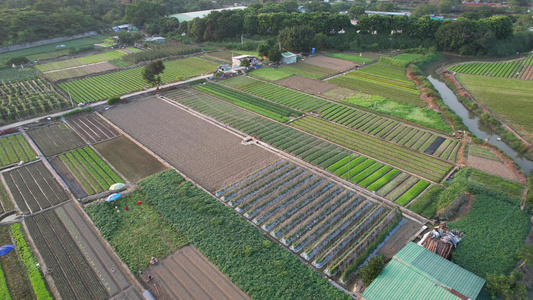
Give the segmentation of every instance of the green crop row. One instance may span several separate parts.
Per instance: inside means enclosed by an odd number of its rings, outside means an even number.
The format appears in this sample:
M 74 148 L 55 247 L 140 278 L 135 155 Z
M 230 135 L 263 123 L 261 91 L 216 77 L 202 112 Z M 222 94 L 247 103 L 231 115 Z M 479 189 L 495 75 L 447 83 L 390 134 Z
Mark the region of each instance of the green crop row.
M 234 104 L 281 122 L 285 122 L 290 120 L 289 116 L 299 116 L 303 114 L 296 111 L 279 105 L 241 92 L 216 84 L 212 83 L 195 87 L 196 89 L 220 98 Z
M 67 82 L 57 84 L 64 91 L 70 93 L 74 101 L 78 103 L 88 101 L 86 100 L 96 101 L 140 90 L 141 90 L 149 85 L 143 80 L 141 72 L 144 67 L 139 67 L 130 69 Z M 218 64 L 195 57 L 183 59 L 164 62 L 166 68 L 164 72 L 161 76 L 161 83 L 163 84 L 181 80 L 212 72 L 216 70 Z
M 16 246 L 18 252 L 21 260 L 25 268 L 28 275 L 36 297 L 39 300 L 49 300 L 53 299 L 50 294 L 46 287 L 44 280 L 38 267 L 37 261 L 33 255 L 29 246 L 26 241 L 22 232 L 22 225 L 17 223 L 11 226 L 11 230 Z
M 328 122 L 312 117 L 305 117 L 291 123 L 291 125 L 307 132 L 321 137 L 346 147 L 395 166 L 399 167 L 434 181 L 440 181 L 453 165 L 441 161 L 421 153 L 414 152 L 399 146 L 365 135 L 353 130 Z
M 6 279 L 0 263 L 0 299 L 9 300 L 11 300 L 12 299 L 8 288 Z
M 381 63 L 393 65 L 394 66 L 405 67 L 411 62 L 423 56 L 422 54 L 420 54 L 405 53 L 392 57 L 381 57 L 379 62 Z
M 527 66 L 533 65 L 533 55 L 531 55 L 526 59 L 521 61 L 503 62 L 470 63 L 462 64 L 453 66 L 448 69 L 458 73 L 470 74 L 475 75 L 482 75 L 496 77 L 500 77 L 515 78 L 522 72 L 524 67 Z
M 127 54 L 127 53 L 120 50 L 113 50 L 102 53 L 76 58 L 43 64 L 37 65 L 36 67 L 39 71 L 44 72 L 63 69 L 68 68 L 76 67 L 89 64 L 106 61 L 119 58 Z M 131 50 L 136 48 L 127 48 Z
M 74 175 L 77 179 L 82 185 L 88 194 L 94 194 L 100 192 L 104 190 L 98 183 L 88 170 L 84 168 L 83 164 L 79 161 L 76 158 L 72 153 L 67 153 L 60 156 L 60 157 L 66 164 L 69 169 L 73 171 Z
M 365 63 L 374 61 L 375 59 L 362 56 L 355 55 L 347 53 L 328 53 L 323 55 L 325 56 L 340 59 L 354 62 L 359 63 Z
M 406 69 L 404 68 L 396 67 L 391 65 L 376 63 L 359 69 L 358 71 L 352 73 L 363 73 L 375 76 L 386 78 L 397 81 L 405 82 L 413 85 L 415 84 L 406 77 Z
M 423 191 L 430 185 L 429 182 L 428 182 L 424 180 L 420 180 L 412 187 L 400 197 L 395 201 L 397 203 L 401 205 L 405 205 L 410 201 L 417 196 Z

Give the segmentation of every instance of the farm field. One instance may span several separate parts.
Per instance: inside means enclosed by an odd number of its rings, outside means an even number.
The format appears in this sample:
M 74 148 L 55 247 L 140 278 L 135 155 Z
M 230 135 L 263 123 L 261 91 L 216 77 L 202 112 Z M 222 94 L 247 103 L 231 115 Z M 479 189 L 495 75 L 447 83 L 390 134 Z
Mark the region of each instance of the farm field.
M 73 100 L 78 103 L 88 101 L 86 100 L 96 101 L 136 91 L 141 90 L 146 86 L 146 82 L 142 79 L 141 72 L 143 67 L 138 67 L 130 69 L 102 75 L 71 81 L 58 84 L 59 87 L 65 91 L 69 90 Z M 215 71 L 219 64 L 195 57 L 189 58 L 165 62 L 165 70 L 161 77 L 161 84 L 177 81 L 179 76 L 185 79 L 207 73 Z
M 3 62 L 13 57 L 24 56 L 28 58 L 31 61 L 69 54 L 69 49 L 67 48 L 73 47 L 77 48 L 92 45 L 101 41 L 105 37 L 96 35 L 89 38 L 82 38 L 68 41 L 60 42 L 42 46 L 38 46 L 20 50 L 12 51 L 0 54 L 0 61 L 3 65 Z M 59 45 L 64 45 L 67 47 L 61 48 L 55 48 Z
M 354 54 L 346 53 L 326 53 L 328 54 L 324 54 L 324 56 L 329 57 L 345 60 L 350 61 L 357 63 L 368 63 L 374 61 L 375 59 L 367 57 Z
M 91 144 L 98 143 L 106 140 L 111 139 L 120 135 L 113 127 L 104 120 L 97 114 L 84 114 L 86 115 L 77 116 L 69 118 L 67 120 L 68 125 L 72 127 L 84 140 Z
M 510 169 L 505 164 L 497 155 L 488 149 L 477 145 L 472 144 L 468 146 L 468 155 L 466 165 L 490 174 L 495 175 L 502 178 L 516 182 L 520 182 L 521 178 Z
M 422 54 L 402 53 L 402 54 L 392 57 L 381 57 L 379 62 L 383 64 L 386 64 L 405 68 L 409 63 L 423 56 Z
M 499 78 L 461 74 L 457 74 L 457 78 L 467 91 L 471 93 L 475 100 L 490 110 L 493 115 L 497 118 L 508 125 L 529 142 L 533 142 L 533 116 L 530 112 L 533 110 L 533 81 L 524 81 L 515 79 Z
M 37 115 L 52 111 L 56 111 L 64 109 L 70 106 L 70 103 L 61 95 L 47 82 L 40 78 L 35 77 L 22 81 L 18 81 L 6 82 L 1 79 L 0 92 L 0 118 L 5 121 L 12 121 Z
M 87 145 L 75 132 L 71 130 L 63 123 L 53 123 L 45 126 L 29 130 L 28 134 L 46 157 L 51 156 L 66 152 Z
M 396 71 L 388 75 L 388 77 L 383 77 L 384 73 L 386 69 L 392 69 L 401 71 L 405 72 L 405 68 L 394 67 L 381 64 L 375 64 L 353 71 L 344 75 L 332 78 L 327 82 L 343 87 L 369 94 L 377 95 L 419 106 L 425 106 L 426 103 L 419 98 L 420 92 L 417 90 L 412 82 L 407 82 L 404 75 L 403 80 L 398 80 L 400 72 Z M 371 68 L 370 71 L 363 71 L 367 68 Z
M 50 273 L 54 281 L 56 288 L 63 299 L 109 299 L 109 294 L 92 266 L 90 261 L 87 261 L 84 253 L 78 248 L 77 243 L 70 234 L 66 234 L 68 230 L 54 210 L 50 210 L 30 217 L 26 217 L 24 221 L 34 242 L 46 265 L 46 269 L 51 270 Z
M 73 203 L 68 203 L 54 210 L 56 214 L 62 222 L 72 238 L 83 251 L 85 256 L 92 266 L 110 297 L 114 297 L 118 299 L 122 299 L 122 297 L 127 295 L 127 299 L 141 299 L 122 267 L 117 259 L 106 250 L 106 246 L 100 235 L 88 221 L 85 216 L 77 209 Z
M 249 112 L 235 107 L 212 97 L 195 94 L 194 90 L 183 90 L 167 94 L 167 96 L 191 108 L 227 124 L 279 149 L 296 156 L 305 161 L 327 170 L 344 179 L 348 180 L 372 191 L 376 191 L 391 201 L 399 200 L 404 205 L 424 190 L 423 186 L 429 184 L 424 180 L 420 180 L 391 167 L 378 163 L 371 159 L 362 156 L 351 162 L 348 157 L 349 151 L 341 147 L 289 127 L 260 117 Z
M 109 189 L 109 187 L 115 183 L 120 183 L 124 181 L 89 147 L 85 147 L 59 156 L 59 158 L 65 165 L 83 188 L 88 195 L 99 193 Z
M 2 286 L 1 279 L 5 280 L 5 290 L 0 290 L 0 295 L 5 292 L 12 297 L 9 299 L 36 299 L 30 280 L 24 265 L 20 257 L 16 251 L 12 251 L 7 255 L 0 257 L 0 274 L 3 274 L 3 279 L 0 275 L 0 287 Z M 0 245 L 16 245 L 10 233 L 10 225 L 0 226 Z
M 67 195 L 62 188 L 42 162 L 37 162 L 32 164 L 12 170 L 3 174 L 4 178 L 11 193 L 20 211 L 24 214 L 30 214 L 53 206 L 69 200 Z
M 321 56 L 315 56 L 302 60 L 302 64 L 307 64 L 318 67 L 334 70 L 338 72 L 343 72 L 354 68 L 357 64 L 351 61 L 348 61 L 328 56 L 324 56 L 320 55 Z M 289 65 L 292 66 L 294 65 Z
M 141 52 L 136 48 L 130 47 L 126 49 L 130 51 L 116 50 L 112 50 L 101 53 L 75 58 L 64 60 L 43 64 L 37 65 L 36 68 L 40 71 L 45 73 L 51 71 L 82 66 L 83 65 L 93 64 L 95 63 L 107 61 L 119 58 L 127 54 L 131 51 L 136 52 Z
M 531 55 L 524 60 L 508 62 L 488 62 L 470 63 L 455 65 L 447 69 L 454 72 L 465 74 L 478 75 L 485 76 L 511 78 L 529 80 L 533 80 L 533 55 Z
M 149 274 L 153 274 L 154 278 L 149 288 L 151 292 L 156 298 L 161 300 L 198 298 L 228 300 L 234 300 L 249 299 L 249 297 L 236 286 L 212 264 L 193 246 L 185 246 L 172 254 L 165 259 L 160 261 L 157 265 L 150 266 L 143 272 Z M 155 288 L 156 285 L 161 288 Z
M 398 225 L 402 218 L 401 213 L 373 202 L 360 195 L 351 192 L 298 166 L 283 161 L 279 161 L 215 193 L 219 198 L 233 207 L 246 218 L 262 228 L 274 237 L 317 267 L 324 270 L 326 274 L 334 275 L 343 273 L 343 279 L 349 278 L 351 274 L 350 269 L 355 269 L 351 262 L 364 261 L 363 255 L 371 252 L 375 249 L 367 249 L 368 245 L 376 246 L 382 241 L 375 242 L 377 236 L 386 236 Z
M 197 86 L 196 89 L 203 92 L 217 97 L 236 105 L 283 123 L 289 121 L 291 117 L 297 117 L 302 115 L 302 113 L 274 103 L 249 95 L 240 92 L 223 86 L 212 83 L 208 83 L 208 84 Z
M 13 135 L 5 136 L 0 138 L 0 168 L 18 163 L 21 161 L 25 162 L 29 162 L 37 159 L 35 151 L 31 147 L 22 134 L 17 134 Z
M 22 81 L 39 77 L 38 73 L 33 69 L 31 68 L 13 68 L 6 66 L 4 67 L 0 67 L 0 77 L 4 82 L 21 81 Z
M 145 179 L 139 183 L 148 202 L 164 217 L 172 223 L 174 229 L 179 231 L 189 238 L 191 243 L 214 265 L 226 275 L 229 279 L 252 299 L 349 299 L 350 297 L 334 287 L 316 271 L 305 266 L 298 258 L 268 239 L 257 229 L 220 202 L 190 183 L 185 181 L 173 170 L 168 170 Z
M 339 87 L 326 81 L 317 80 L 297 75 L 293 75 L 293 76 L 283 79 L 276 81 L 275 84 L 279 85 L 295 90 L 318 96 L 323 95 L 329 91 L 335 89 L 339 89 Z M 353 92 L 353 91 L 345 89 L 348 91 Z
M 95 149 L 129 181 L 134 182 L 167 169 L 167 167 L 143 149 L 126 137 L 121 136 L 95 145 L 94 144 Z
M 333 103 L 319 109 L 321 119 L 322 118 L 345 126 L 406 147 L 450 161 L 455 162 L 457 158 L 457 153 L 461 145 L 459 141 L 437 135 L 429 131 L 406 125 L 395 120 L 380 116 L 347 106 Z
M 329 103 L 328 101 L 283 87 L 258 80 L 248 77 L 239 76 L 220 82 L 224 85 L 232 87 L 240 90 L 284 105 L 301 111 L 308 112 L 316 109 Z
M 315 79 L 319 79 L 327 77 L 337 73 L 339 73 L 339 71 L 332 69 L 307 63 L 301 62 L 283 66 L 279 68 L 268 71 L 260 69 L 248 73 L 252 76 L 256 76 L 263 79 L 268 80 L 277 80 L 288 77 L 292 75 L 298 75 Z
M 406 149 L 390 143 L 360 133 L 338 125 L 309 116 L 292 122 L 291 125 L 299 129 L 326 139 L 385 162 L 413 173 L 433 181 L 439 182 L 451 168 L 453 164 L 438 160 L 432 157 Z
M 7 192 L 6 188 L 4 184 L 0 184 L 0 213 L 3 213 L 9 211 L 14 210 L 14 205 L 9 196 Z
M 253 145 L 246 146 L 241 144 L 240 138 L 197 117 L 174 105 L 154 97 L 114 108 L 104 112 L 103 116 L 109 120 L 187 176 L 207 189 L 213 191 L 275 160 L 275 155 Z M 133 114 L 136 118 L 132 119 Z
M 64 69 L 47 72 L 42 74 L 47 78 L 52 81 L 57 81 L 72 78 L 79 77 L 91 74 L 98 73 L 115 69 L 117 66 L 109 62 L 99 62 L 94 64 Z
M 526 186 L 522 184 L 515 181 L 506 180 L 499 176 L 489 174 L 484 172 L 477 169 L 472 169 L 469 178 L 468 176 L 469 181 L 478 186 L 482 187 L 487 190 L 507 194 L 509 198 L 520 199 L 524 194 Z

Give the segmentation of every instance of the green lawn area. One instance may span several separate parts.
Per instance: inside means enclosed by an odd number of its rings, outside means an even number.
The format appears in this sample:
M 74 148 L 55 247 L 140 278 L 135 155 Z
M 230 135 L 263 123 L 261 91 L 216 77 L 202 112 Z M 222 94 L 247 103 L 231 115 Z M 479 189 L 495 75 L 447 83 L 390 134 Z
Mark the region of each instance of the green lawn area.
M 489 109 L 498 119 L 507 124 L 530 142 L 533 142 L 533 81 L 525 80 L 502 78 L 462 74 L 457 74 L 457 78 L 476 100 Z
M 374 61 L 376 59 L 368 58 L 366 57 L 353 54 L 345 53 L 326 53 L 328 54 L 324 54 L 324 56 L 341 59 L 359 63 L 366 63 Z
M 285 72 L 280 69 L 275 69 L 264 67 L 266 68 L 261 68 L 253 71 L 249 73 L 252 77 L 253 76 L 270 81 L 275 81 L 283 79 L 292 76 L 293 74 L 289 72 Z

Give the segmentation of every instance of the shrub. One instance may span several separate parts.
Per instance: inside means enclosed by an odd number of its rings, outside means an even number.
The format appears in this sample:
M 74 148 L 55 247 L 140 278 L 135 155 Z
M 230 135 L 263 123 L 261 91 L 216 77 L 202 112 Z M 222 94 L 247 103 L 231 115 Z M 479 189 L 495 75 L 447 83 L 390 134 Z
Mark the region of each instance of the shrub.
M 12 64 L 19 65 L 25 64 L 29 62 L 28 58 L 27 58 L 23 56 L 19 56 L 17 57 L 13 57 L 9 59 L 5 62 L 6 65 L 11 66 Z
M 363 284 L 367 287 L 371 284 L 376 277 L 380 275 L 384 268 L 385 264 L 384 259 L 382 255 L 378 255 L 371 258 L 365 266 L 361 269 L 360 273 L 362 278 Z
M 120 97 L 116 96 L 117 97 L 112 97 L 108 99 L 107 104 L 110 105 L 114 105 L 119 103 L 120 101 Z

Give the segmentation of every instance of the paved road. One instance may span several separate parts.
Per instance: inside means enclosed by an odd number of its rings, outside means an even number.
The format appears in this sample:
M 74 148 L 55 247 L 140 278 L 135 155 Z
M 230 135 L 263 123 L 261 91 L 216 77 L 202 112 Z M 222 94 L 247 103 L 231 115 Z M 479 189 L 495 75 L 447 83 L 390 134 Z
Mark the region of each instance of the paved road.
M 47 115 L 24 120 L 18 122 L 12 123 L 6 125 L 0 126 L 0 132 L 12 128 L 14 128 L 28 124 L 37 122 L 42 119 L 48 117 L 53 117 L 60 116 L 73 110 L 81 108 L 80 107 L 76 107 L 71 109 L 54 113 L 49 114 Z M 160 88 L 165 88 L 187 83 L 193 81 L 200 79 L 208 78 L 212 76 L 211 74 L 207 75 L 203 75 L 188 79 L 188 80 L 161 85 Z M 144 90 L 127 94 L 121 96 L 121 99 L 123 99 L 140 95 L 153 92 L 157 89 L 154 87 L 150 88 Z M 107 105 L 105 101 L 101 101 L 90 104 L 91 107 L 94 107 L 102 105 Z

